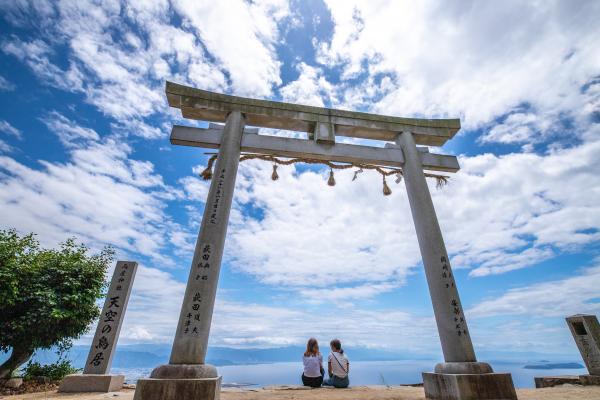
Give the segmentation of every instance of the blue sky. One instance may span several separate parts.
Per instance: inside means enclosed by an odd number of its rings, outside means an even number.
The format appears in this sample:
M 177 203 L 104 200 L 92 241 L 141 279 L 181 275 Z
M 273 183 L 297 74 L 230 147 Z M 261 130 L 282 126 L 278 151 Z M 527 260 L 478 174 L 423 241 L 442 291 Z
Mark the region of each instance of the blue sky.
M 167 136 L 173 123 L 205 127 L 204 123 L 182 119 L 177 110 L 169 109 L 164 94 L 165 80 L 229 94 L 401 116 L 460 117 L 463 128 L 449 144 L 431 151 L 458 155 L 462 169 L 443 190 L 431 189 L 477 351 L 536 352 L 577 355 L 563 317 L 576 313 L 597 313 L 600 308 L 600 175 L 600 81 L 599 2 L 555 1 L 531 4 L 515 2 L 481 2 L 317 1 L 229 1 L 225 2 L 141 1 L 21 1 L 1 2 L 0 82 L 0 227 L 36 233 L 43 244 L 51 247 L 73 235 L 96 251 L 105 245 L 115 246 L 119 259 L 139 260 L 140 266 L 121 338 L 122 343 L 169 343 L 172 339 L 208 185 L 197 176 L 207 162 L 203 150 L 170 146 Z M 336 335 L 349 345 L 371 346 L 425 355 L 440 355 L 439 342 L 403 182 L 391 185 L 393 195 L 382 197 L 379 176 L 366 172 L 352 183 L 352 172 L 336 174 L 337 186 L 326 186 L 327 169 L 281 166 L 277 183 L 270 180 L 271 166 L 255 160 L 240 166 L 211 336 L 211 344 L 241 347 L 268 347 L 302 343 L 311 335 L 325 341 Z M 303 136 L 298 133 L 262 130 L 262 134 Z

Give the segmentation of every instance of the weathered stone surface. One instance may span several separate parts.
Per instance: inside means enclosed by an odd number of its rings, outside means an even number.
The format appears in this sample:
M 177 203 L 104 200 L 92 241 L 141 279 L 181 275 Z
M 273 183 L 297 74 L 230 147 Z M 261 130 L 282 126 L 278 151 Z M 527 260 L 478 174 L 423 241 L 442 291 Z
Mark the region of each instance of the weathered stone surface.
M 600 375 L 581 375 L 580 374 L 579 379 L 582 385 L 587 386 L 600 386 Z
M 19 388 L 23 383 L 23 379 L 21 378 L 11 378 L 7 379 L 0 379 L 0 387 L 15 389 Z
M 85 374 L 107 374 L 110 370 L 112 360 L 117 343 L 120 331 L 137 269 L 137 263 L 130 261 L 118 261 L 116 265 L 106 299 L 101 313 L 100 318 L 83 372 Z
M 227 119 L 223 132 L 223 137 L 216 162 L 191 266 L 172 349 L 169 364 L 204 364 L 208 341 L 225 240 L 239 161 L 241 140 L 244 128 L 244 118 L 240 112 L 232 112 Z
M 425 393 L 427 399 L 438 400 L 518 400 L 511 375 L 507 373 L 467 374 L 450 374 L 422 373 Z
M 134 397 L 134 400 L 219 400 L 220 394 L 221 377 L 216 378 L 196 379 L 144 379 L 138 380 Z
M 397 144 L 401 146 L 405 160 L 403 172 L 410 207 L 414 223 L 432 303 L 445 362 L 476 362 L 476 358 L 466 320 L 444 242 L 422 166 L 420 155 L 411 132 L 404 132 L 398 136 Z
M 326 161 L 349 163 L 362 163 L 399 168 L 404 165 L 404 156 L 399 146 L 385 148 L 352 144 L 338 143 L 334 145 L 319 143 L 310 140 L 302 139 L 250 134 L 244 131 L 241 144 L 241 151 L 244 152 L 282 157 L 299 158 L 307 158 Z M 172 129 L 170 139 L 171 144 L 204 148 L 219 148 L 222 138 L 223 128 L 200 128 L 174 125 Z M 456 156 L 430 153 L 419 149 L 423 169 L 435 171 L 456 172 L 460 169 Z
M 577 314 L 566 318 L 567 323 L 589 373 L 592 375 L 600 375 L 600 325 L 596 316 L 592 315 Z
M 166 364 L 158 367 L 153 370 L 149 378 L 166 379 L 189 379 L 212 378 L 218 377 L 217 368 L 209 364 Z
M 536 388 L 541 388 L 552 387 L 565 384 L 581 384 L 579 376 L 571 375 L 562 375 L 560 376 L 555 376 L 535 377 L 534 379 Z
M 476 374 L 491 373 L 493 372 L 492 368 L 488 363 L 480 362 L 447 362 L 443 363 L 439 363 L 435 366 L 434 371 L 435 373 L 456 374 Z
M 425 145 L 441 146 L 458 132 L 460 125 L 460 119 L 422 119 L 394 117 L 357 112 L 246 98 L 211 92 L 168 82 L 165 89 L 169 105 L 181 109 L 182 116 L 185 118 L 216 122 L 224 122 L 229 113 L 237 111 L 244 113 L 247 124 L 252 126 L 308 132 L 314 132 L 316 122 L 324 122 L 334 125 L 336 135 L 388 141 L 395 140 L 398 132 L 409 130 L 414 133 L 417 143 Z
M 135 399 L 209 399 L 218 398 L 220 390 L 220 380 L 215 367 L 204 363 L 206 354 L 225 240 L 239 160 L 241 141 L 244 129 L 244 118 L 240 112 L 234 111 L 228 116 L 215 166 L 193 258 L 170 358 L 168 365 L 159 366 L 152 371 L 150 379 L 139 380 L 136 388 Z
M 62 380 L 58 391 L 61 392 L 109 392 L 118 391 L 122 389 L 124 381 L 124 375 L 87 374 L 74 374 L 72 375 L 68 375 Z

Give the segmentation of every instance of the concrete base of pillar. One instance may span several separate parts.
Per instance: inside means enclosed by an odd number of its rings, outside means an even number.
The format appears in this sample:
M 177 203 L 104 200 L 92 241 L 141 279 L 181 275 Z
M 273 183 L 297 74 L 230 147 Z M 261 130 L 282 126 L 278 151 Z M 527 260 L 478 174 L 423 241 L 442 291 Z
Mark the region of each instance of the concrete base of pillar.
M 134 400 L 216 400 L 220 399 L 221 378 L 218 374 L 216 368 L 209 364 L 166 364 L 155 368 L 148 379 L 141 379 L 137 382 L 134 396 Z
M 517 396 L 510 373 L 457 374 L 437 373 L 422 373 L 426 399 L 435 400 L 517 400 Z
M 124 382 L 124 375 L 76 374 L 64 376 L 58 390 L 60 392 L 109 392 L 118 391 L 122 389 Z
M 579 379 L 581 384 L 585 386 L 592 386 L 590 385 L 596 386 L 600 386 L 600 375 L 579 375 Z
M 435 365 L 434 372 L 440 374 L 483 374 L 492 373 L 493 371 L 492 367 L 488 363 L 482 362 L 445 362 L 443 363 L 439 363 Z
M 133 400 L 220 400 L 221 377 L 216 378 L 184 379 L 161 379 L 151 378 L 138 380 Z

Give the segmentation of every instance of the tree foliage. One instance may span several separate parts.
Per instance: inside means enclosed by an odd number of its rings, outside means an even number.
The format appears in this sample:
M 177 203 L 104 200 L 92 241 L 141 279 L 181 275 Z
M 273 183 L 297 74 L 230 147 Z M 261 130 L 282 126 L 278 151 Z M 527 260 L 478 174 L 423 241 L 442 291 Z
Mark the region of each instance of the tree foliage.
M 103 296 L 105 274 L 115 252 L 109 247 L 103 249 L 99 254 L 89 256 L 87 247 L 70 239 L 60 245 L 58 249 L 42 249 L 32 233 L 21 237 L 14 230 L 0 231 L 0 350 L 7 351 L 12 350 L 11 357 L 4 365 L 0 366 L 0 378 L 4 377 L 30 358 L 36 349 L 58 346 L 63 349 L 70 347 L 72 340 L 80 337 L 99 314 L 99 310 L 96 301 Z

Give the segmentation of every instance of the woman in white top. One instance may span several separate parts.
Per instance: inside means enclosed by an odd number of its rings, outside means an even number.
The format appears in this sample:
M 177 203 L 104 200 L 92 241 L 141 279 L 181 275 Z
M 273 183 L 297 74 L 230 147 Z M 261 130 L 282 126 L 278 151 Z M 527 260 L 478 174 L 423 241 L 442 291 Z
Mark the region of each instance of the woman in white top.
M 336 388 L 345 388 L 349 386 L 349 380 L 348 376 L 349 370 L 349 362 L 345 355 L 339 339 L 334 339 L 330 342 L 331 352 L 328 358 L 328 370 L 330 378 L 322 383 L 325 386 L 332 386 Z
M 324 370 L 322 364 L 323 359 L 319 350 L 318 341 L 314 338 L 310 338 L 308 341 L 306 350 L 303 357 L 304 370 L 302 376 L 303 385 L 317 388 L 321 386 L 323 382 L 323 378 Z

